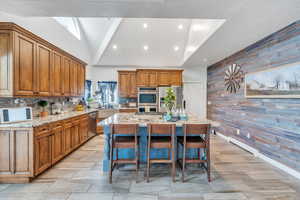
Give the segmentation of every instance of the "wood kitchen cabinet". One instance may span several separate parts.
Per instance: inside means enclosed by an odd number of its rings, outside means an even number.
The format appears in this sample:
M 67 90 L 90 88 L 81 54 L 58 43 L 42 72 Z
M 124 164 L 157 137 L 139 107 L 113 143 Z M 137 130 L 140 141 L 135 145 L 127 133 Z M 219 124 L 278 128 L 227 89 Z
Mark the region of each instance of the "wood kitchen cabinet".
M 34 82 L 35 85 L 37 85 L 37 92 L 38 96 L 51 96 L 52 78 L 52 50 L 40 44 L 37 44 L 37 59 L 36 72 L 37 82 Z
M 167 70 L 169 69 L 163 70 L 159 70 L 149 69 L 151 70 L 145 69 L 138 69 L 137 72 L 137 86 L 140 87 L 149 87 L 168 86 L 181 86 L 182 84 L 182 71 L 184 70 Z
M 170 84 L 171 79 L 169 71 L 159 71 L 158 74 L 158 85 L 161 86 L 169 86 Z
M 12 43 L 13 39 L 13 35 L 12 33 L 8 31 L 4 31 L 0 30 L 0 94 L 2 94 L 2 96 L 10 96 L 11 91 L 13 91 L 12 84 L 11 85 L 12 79 L 11 74 L 10 61 L 12 61 L 12 52 L 13 48 Z
M 72 150 L 72 144 L 71 146 L 72 140 L 72 122 L 68 120 L 66 121 L 65 122 L 63 126 L 64 126 L 64 154 L 67 154 L 71 152 Z
M 156 87 L 158 86 L 157 81 L 157 71 L 155 70 L 147 70 L 141 69 L 143 70 L 137 70 L 136 74 L 137 84 L 138 87 Z
M 52 90 L 53 96 L 63 96 L 64 75 L 63 65 L 64 59 L 63 61 L 63 56 L 55 51 L 53 53 L 53 66 L 52 70 L 53 75 L 51 79 L 53 81 L 52 83 L 53 85 Z
M 71 148 L 72 150 L 78 147 L 79 144 L 80 146 L 80 120 L 78 119 L 74 119 L 72 123 L 71 133 L 72 131 L 71 138 Z
M 48 127 L 37 127 L 35 131 L 34 151 L 35 151 L 34 157 L 35 169 L 34 168 L 35 173 L 33 174 L 37 175 L 39 174 L 48 168 L 52 165 L 52 134 Z
M 15 33 L 14 59 L 14 74 L 13 78 L 14 90 L 14 94 L 18 96 L 34 96 L 37 92 L 37 87 L 36 64 L 36 42 L 29 38 L 20 34 Z M 11 73 L 9 76 L 13 75 Z
M 0 183 L 21 183 L 28 182 L 35 177 L 54 165 L 63 158 L 83 144 L 96 134 L 96 127 L 94 131 L 89 128 L 92 126 L 96 126 L 96 120 L 91 120 L 90 115 L 96 117 L 97 112 L 94 112 L 63 120 L 47 123 L 43 125 L 32 128 L 0 127 Z
M 51 129 L 52 133 L 52 164 L 54 164 L 60 160 L 64 155 L 64 144 L 65 138 L 63 125 L 60 121 L 59 123 L 55 123 L 53 124 Z
M 64 60 L 63 71 L 63 75 L 64 79 L 63 80 L 63 95 L 66 96 L 70 96 L 71 94 L 71 87 L 70 76 L 71 60 L 69 58 L 65 57 Z
M 34 97 L 57 96 L 84 96 L 85 76 L 85 67 L 86 63 L 76 58 L 59 48 L 17 25 L 13 23 L 4 22 L 0 22 L 0 93 L 0 97 Z
M 137 97 L 136 82 L 136 72 L 134 71 L 118 71 L 119 77 L 118 76 L 119 90 L 119 95 L 120 97 L 131 98 Z

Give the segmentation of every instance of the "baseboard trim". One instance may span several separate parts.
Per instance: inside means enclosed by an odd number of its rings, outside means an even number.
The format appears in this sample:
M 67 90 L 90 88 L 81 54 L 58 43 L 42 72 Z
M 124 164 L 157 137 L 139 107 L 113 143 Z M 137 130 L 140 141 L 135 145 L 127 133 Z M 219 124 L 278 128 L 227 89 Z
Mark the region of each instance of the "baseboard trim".
M 256 149 L 254 149 L 254 148 L 231 137 L 225 135 L 219 132 L 216 132 L 217 135 L 228 142 L 230 142 L 249 152 L 254 155 L 254 156 L 259 158 L 280 169 L 298 179 L 300 179 L 300 172 L 297 171 L 281 163 L 266 156 L 261 153 Z

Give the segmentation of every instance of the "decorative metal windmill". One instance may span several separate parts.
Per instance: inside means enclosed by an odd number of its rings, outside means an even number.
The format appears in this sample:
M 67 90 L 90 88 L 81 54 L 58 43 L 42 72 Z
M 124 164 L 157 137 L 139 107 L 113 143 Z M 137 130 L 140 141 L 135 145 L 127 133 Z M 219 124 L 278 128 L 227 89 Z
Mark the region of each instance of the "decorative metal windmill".
M 225 82 L 226 90 L 231 93 L 235 93 L 240 89 L 240 85 L 243 80 L 243 75 L 244 75 L 243 71 L 242 71 L 240 66 L 236 64 L 231 64 L 228 68 L 228 69 L 225 73 L 225 78 L 224 76 Z

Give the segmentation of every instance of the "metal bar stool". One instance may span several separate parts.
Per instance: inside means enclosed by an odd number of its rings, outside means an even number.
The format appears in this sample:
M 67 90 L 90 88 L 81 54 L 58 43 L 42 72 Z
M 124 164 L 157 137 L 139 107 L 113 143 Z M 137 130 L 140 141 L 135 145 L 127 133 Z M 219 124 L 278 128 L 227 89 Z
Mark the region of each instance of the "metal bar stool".
M 205 164 L 206 162 L 206 167 L 204 164 L 204 168 L 205 168 L 207 172 L 208 182 L 212 181 L 211 180 L 210 167 L 210 133 L 209 135 L 210 125 L 208 124 L 184 124 L 183 126 L 184 136 L 181 136 L 177 137 L 178 144 L 181 144 L 183 147 L 183 153 L 181 166 L 182 168 L 182 182 L 184 182 L 184 179 L 185 165 L 189 163 L 198 163 Z M 198 149 L 198 159 L 194 159 L 186 158 L 186 150 L 191 148 Z M 200 149 L 204 149 L 206 158 L 202 159 L 200 153 Z
M 137 135 L 138 133 L 138 124 L 111 124 L 110 129 L 111 127 L 110 148 L 110 160 L 109 179 L 109 183 L 112 183 L 112 173 L 115 167 L 119 164 L 135 164 L 136 166 L 136 179 L 138 175 L 139 163 L 139 152 L 138 148 L 139 140 Z M 135 158 L 133 159 L 119 159 L 118 156 L 118 149 L 122 149 L 123 148 L 131 148 L 135 149 Z M 114 157 L 113 153 L 115 148 L 116 150 L 116 158 L 114 161 Z M 119 136 L 116 134 L 126 134 L 126 136 Z
M 164 163 L 171 164 L 172 166 L 172 178 L 174 183 L 175 181 L 175 175 L 176 171 L 175 166 L 175 139 L 176 125 L 174 124 L 148 124 L 148 135 L 147 156 L 147 170 L 146 179 L 148 183 L 149 181 L 150 167 L 152 163 Z M 150 152 L 152 148 L 164 148 L 168 149 L 168 159 L 158 159 L 150 158 Z M 170 158 L 170 150 L 172 153 L 172 158 Z M 153 136 L 153 134 L 157 135 L 158 136 Z

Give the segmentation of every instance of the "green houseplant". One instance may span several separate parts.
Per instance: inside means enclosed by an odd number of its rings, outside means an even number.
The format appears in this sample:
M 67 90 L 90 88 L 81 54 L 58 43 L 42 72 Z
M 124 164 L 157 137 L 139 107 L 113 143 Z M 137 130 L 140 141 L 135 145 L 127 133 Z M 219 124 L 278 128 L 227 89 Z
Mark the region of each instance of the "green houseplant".
M 44 117 L 48 116 L 48 111 L 45 110 L 47 109 L 45 109 L 48 104 L 49 103 L 45 100 L 40 100 L 39 102 L 38 100 L 38 104 L 41 108 L 42 106 L 42 112 L 40 112 L 40 117 Z
M 175 94 L 172 88 L 168 88 L 167 90 L 167 94 L 164 98 L 164 103 L 167 109 L 167 114 L 166 119 L 169 120 L 170 120 L 172 116 L 171 113 L 173 108 L 175 104 L 175 100 L 176 100 Z

